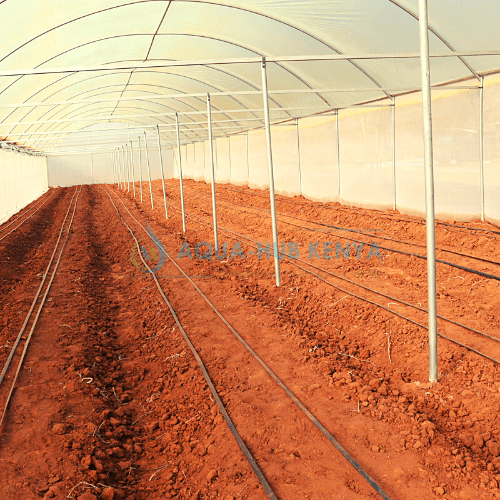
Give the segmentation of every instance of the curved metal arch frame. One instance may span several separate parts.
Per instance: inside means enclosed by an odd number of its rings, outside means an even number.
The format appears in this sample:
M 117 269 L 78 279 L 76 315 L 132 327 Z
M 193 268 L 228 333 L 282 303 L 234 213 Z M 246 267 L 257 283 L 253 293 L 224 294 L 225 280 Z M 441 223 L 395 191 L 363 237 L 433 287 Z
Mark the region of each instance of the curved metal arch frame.
M 171 100 L 180 102 L 195 111 L 202 113 L 204 109 L 199 109 L 181 100 L 183 94 L 179 94 L 180 99 L 171 96 Z M 145 86 L 158 87 L 179 92 L 177 89 L 172 89 L 168 87 L 154 84 L 129 84 L 129 86 Z M 225 111 L 215 106 L 213 106 L 216 113 L 220 113 L 233 122 L 239 121 L 239 119 L 233 119 L 229 117 Z M 197 121 L 189 115 L 184 115 L 184 117 L 193 123 L 197 123 L 204 126 L 204 122 Z M 104 86 L 96 89 L 88 90 L 76 95 L 79 96 L 90 91 L 107 88 L 115 86 L 119 86 L 119 84 L 114 85 Z M 141 89 L 140 91 L 152 95 L 152 100 L 156 96 L 162 96 L 162 94 Z M 154 102 L 155 105 L 160 105 L 169 109 L 172 109 L 176 112 L 183 114 L 183 112 L 160 103 Z M 206 102 L 199 97 L 191 96 L 189 98 L 201 101 L 204 105 Z M 149 103 L 153 101 L 138 98 L 137 101 Z M 91 96 L 94 97 L 97 95 L 104 95 L 112 92 L 104 92 Z M 252 114 L 255 118 L 255 113 L 249 109 L 247 113 Z M 186 127 L 186 124 L 179 123 L 180 127 Z M 132 98 L 129 102 L 133 102 L 136 100 Z M 127 90 L 130 91 L 134 91 L 139 92 L 139 90 Z M 284 108 L 282 111 L 287 112 Z M 91 104 L 98 104 L 96 103 L 88 103 Z M 83 102 L 78 104 L 84 104 Z M 262 119 L 256 118 L 262 121 Z M 214 122 L 215 126 L 216 122 Z
M 80 113 L 81 109 L 77 110 L 72 111 L 74 112 L 78 112 L 80 117 L 88 116 L 89 113 L 104 113 L 106 109 L 114 109 L 110 106 L 106 108 L 104 107 L 94 110 L 87 110 Z M 203 140 L 198 133 L 203 129 L 197 130 L 190 129 L 186 127 L 185 133 L 188 132 L 196 136 L 199 140 Z M 43 144 L 44 148 L 47 144 L 52 146 L 55 142 L 63 140 L 61 138 L 49 138 Z M 133 106 L 128 106 L 122 110 L 125 111 L 140 110 L 151 111 L 146 108 L 139 107 Z M 159 121 L 166 125 L 172 125 L 175 124 L 166 120 L 173 120 L 167 116 L 163 120 L 158 117 L 158 121 Z M 237 126 L 242 131 L 246 129 L 242 126 Z M 73 112 L 69 112 L 65 117 L 69 116 Z M 107 122 L 114 119 L 108 117 Z M 222 128 L 219 124 L 218 127 L 221 132 Z M 37 139 L 40 141 L 44 141 L 43 137 L 42 139 Z M 71 125 L 75 122 L 71 121 Z M 117 114 L 116 117 L 120 117 Z M 204 125 L 201 122 L 200 125 Z M 155 122 L 150 122 L 153 124 Z M 231 122 L 234 120 L 230 120 Z M 33 141 L 36 142 L 37 140 Z
M 186 106 L 188 106 L 194 110 L 198 111 L 198 109 L 191 105 L 183 102 Z M 118 84 L 113 85 L 100 87 L 98 89 L 107 88 L 114 86 L 119 86 L 119 84 Z M 75 95 L 82 95 L 85 93 L 90 92 L 93 90 L 97 90 L 97 89 L 92 89 Z M 142 92 L 147 92 L 156 95 L 162 95 L 157 93 L 142 90 Z M 191 120 L 194 124 L 195 120 L 189 116 L 185 117 L 190 120 Z M 97 95 L 102 95 L 106 93 L 101 93 L 103 94 L 99 94 Z M 31 136 L 29 136 L 27 140 L 29 140 Z M 175 101 L 177 99 L 171 98 Z M 140 102 L 145 102 L 141 100 Z M 152 86 L 156 86 L 154 85 L 149 85 Z M 170 109 L 174 109 L 172 108 L 167 108 Z M 136 84 L 131 84 L 134 85 Z M 164 87 L 167 88 L 169 87 Z M 132 102 L 134 101 L 129 101 Z M 49 133 L 51 132 L 46 132 Z
M 207 85 L 207 83 L 188 76 L 170 71 L 165 71 L 160 68 L 158 69 L 151 68 L 146 70 L 142 69 L 136 73 L 149 73 L 147 72 L 169 74 L 175 76 L 192 80 Z M 76 85 L 95 78 L 104 77 L 115 74 L 120 74 L 123 72 L 118 72 L 116 73 L 107 73 L 98 75 L 94 75 L 90 77 L 73 83 L 55 92 L 46 98 L 47 99 L 68 88 L 73 85 Z M 245 79 L 219 68 L 211 67 L 209 68 L 213 70 L 218 71 L 231 77 L 233 77 L 247 85 L 255 90 L 260 90 L 254 85 Z M 28 99 L 30 99 L 43 90 L 67 77 L 73 76 L 76 73 L 72 73 L 52 82 L 40 90 L 31 95 Z M 244 108 L 247 108 L 241 101 L 234 96 L 228 96 Z M 269 98 L 279 107 L 284 107 L 275 99 L 271 97 Z M 14 109 L 4 117 L 0 122 L 0 124 L 15 111 Z M 29 110 L 23 117 L 25 117 L 34 110 Z M 218 91 L 221 90 L 212 85 L 208 85 Z M 110 64 L 117 62 L 124 62 L 122 61 L 114 61 Z M 174 90 L 180 92 L 177 88 Z M 253 115 L 257 118 L 257 115 Z M 10 134 L 13 129 L 11 129 Z
M 209 0 L 176 0 L 186 2 L 208 4 L 227 7 L 248 12 L 266 17 L 281 23 L 299 31 L 325 45 L 338 54 L 342 54 L 342 52 L 324 40 L 287 22 L 271 16 L 253 10 L 221 3 L 217 3 Z M 362 72 L 374 83 L 379 87 L 383 87 L 369 73 L 356 62 L 348 59 L 349 62 Z M 429 26 L 429 31 L 441 41 L 453 52 L 455 52 L 455 50 L 450 43 L 433 28 Z M 395 1 L 391 0 L 388 1 L 401 9 L 412 17 L 418 20 L 418 16 Z M 475 77 L 480 78 L 480 77 L 476 72 L 461 56 L 457 56 L 464 64 L 467 68 Z M 384 91 L 388 98 L 393 96 Z
M 204 3 L 212 5 L 246 11 L 256 15 L 265 17 L 294 29 L 318 41 L 337 53 L 341 55 L 341 52 L 330 44 L 310 33 L 302 29 L 287 22 L 266 14 L 249 9 L 247 9 L 222 3 L 217 3 L 207 0 L 178 0 L 183 1 L 197 3 Z M 68 21 L 58 26 L 44 32 L 31 39 L 12 51 L 0 60 L 2 61 L 21 48 L 47 33 L 63 26 L 92 15 L 119 8 L 125 7 L 136 4 L 147 3 L 155 0 L 141 0 L 127 3 L 93 12 Z M 428 29 L 437 37 L 453 52 L 453 48 L 433 27 Z M 410 15 L 417 20 L 419 18 L 412 12 L 393 0 L 388 0 L 394 5 Z M 379 87 L 381 87 L 372 76 L 352 60 L 347 60 L 353 64 L 369 78 Z M 459 58 L 466 66 L 469 71 L 477 77 L 478 75 L 473 69 L 460 55 Z M 148 35 L 153 37 L 153 44 L 155 35 Z M 171 3 L 168 3 L 167 10 Z M 161 26 L 161 21 L 158 30 Z M 165 17 L 166 11 L 163 17 Z M 127 84 L 124 89 L 125 91 Z M 388 94 L 384 91 L 387 96 Z
M 269 15 L 249 9 L 220 3 L 211 2 L 207 0 L 176 0 L 182 2 L 204 3 L 238 10 L 267 18 L 304 34 L 324 45 L 337 54 L 342 54 L 342 52 L 329 43 L 310 33 L 285 21 L 281 20 Z M 95 11 L 68 21 L 43 32 L 22 44 L 1 59 L 0 62 L 4 61 L 8 57 L 25 46 L 44 35 L 64 26 L 85 18 L 115 9 L 142 3 L 156 2 L 159 0 L 139 0 Z M 382 88 L 381 84 L 361 66 L 353 60 L 348 59 L 346 60 L 355 67 L 371 80 L 377 87 Z M 389 97 L 391 96 L 387 92 L 383 91 Z
M 237 123 L 238 120 L 233 119 L 226 113 L 222 110 L 216 108 L 217 111 L 230 120 L 236 123 Z M 50 124 L 47 133 L 59 126 L 61 124 Z M 198 111 L 203 114 L 204 109 L 199 110 L 196 108 L 186 103 L 182 103 L 192 108 L 196 111 Z M 42 115 L 44 116 L 54 110 L 54 108 L 52 108 Z M 194 124 L 197 120 L 194 120 L 188 117 Z M 175 110 L 175 108 L 169 108 L 173 109 L 174 113 L 175 111 L 179 112 L 179 110 Z M 255 116 L 255 114 L 251 111 L 249 111 L 249 113 Z M 42 125 L 44 124 L 40 124 L 37 130 L 39 130 Z M 238 126 L 242 129 L 244 129 L 245 128 L 241 125 Z M 34 125 L 28 125 L 28 130 L 29 128 Z M 89 103 L 89 105 L 95 104 L 97 103 Z M 59 109 L 58 112 L 61 112 L 64 111 Z M 67 116 L 71 113 L 67 113 L 67 114 L 63 116 Z M 78 109 L 82 109 L 82 106 L 86 107 L 83 105 Z M 32 132 L 36 134 L 36 131 Z M 217 126 L 219 128 L 220 128 L 218 124 Z M 182 94 L 179 95 L 182 96 Z M 242 108 L 245 109 L 245 107 Z M 54 115 L 55 114 L 51 115 L 54 116 Z M 187 128 L 187 126 L 184 127 Z M 147 108 L 142 108 L 145 109 Z M 72 110 L 75 111 L 77 110 Z
M 93 90 L 98 90 L 115 86 L 119 86 L 119 84 L 113 85 L 100 87 L 96 89 L 88 90 L 79 94 L 76 94 L 76 97 L 80 96 L 85 93 L 89 92 Z M 172 98 L 173 101 L 177 101 L 196 111 L 200 111 L 195 107 L 187 103 L 179 100 L 181 99 Z M 154 105 L 159 105 L 166 108 L 171 110 L 178 111 L 171 107 L 164 104 L 155 102 Z M 158 93 L 144 90 L 139 91 L 144 93 L 151 94 L 154 96 L 162 96 Z M 184 117 L 189 120 L 193 123 L 197 123 L 195 119 L 188 115 Z M 99 96 L 107 94 L 112 92 L 102 92 L 94 95 L 91 97 Z M 144 102 L 148 103 L 153 101 L 142 100 L 144 99 L 138 99 L 138 102 Z M 181 127 L 186 125 L 180 124 Z M 134 102 L 133 100 L 127 102 Z M 137 84 L 131 84 L 133 86 Z M 198 97 L 193 99 L 199 99 Z M 133 90 L 127 90 L 130 91 L 135 91 Z
M 81 121 L 89 121 L 83 116 L 90 112 L 94 111 L 98 112 L 105 109 L 113 109 L 112 106 L 89 110 L 82 111 L 82 108 L 67 113 L 64 118 L 56 120 L 50 122 L 51 125 L 59 125 L 63 123 L 74 123 L 79 119 Z M 123 118 L 136 118 L 140 117 L 149 118 L 157 118 L 162 117 L 168 120 L 168 117 L 175 116 L 175 113 L 149 113 L 137 115 L 127 116 Z M 219 124 L 224 123 L 232 123 L 234 128 L 240 129 L 240 132 L 246 131 L 246 127 L 239 125 L 234 125 L 234 119 L 229 119 L 227 120 L 222 120 L 218 121 Z M 130 109 L 143 109 L 147 111 L 151 111 L 144 108 L 131 106 L 127 106 L 123 111 Z M 250 118 L 246 119 L 242 118 L 242 121 L 261 121 L 260 119 Z M 78 119 L 75 118 L 66 118 L 74 113 L 78 113 Z M 202 127 L 204 124 L 203 122 L 192 122 L 192 124 Z M 192 129 L 188 128 L 186 123 L 186 130 L 193 132 L 197 129 Z M 275 119 L 285 120 L 290 120 L 290 118 L 276 118 Z M 200 114 L 203 112 L 191 112 L 191 114 Z M 220 125 L 219 129 L 227 128 L 226 126 Z M 310 108 L 313 109 L 318 113 L 318 108 Z M 174 124 L 165 122 L 166 125 L 172 125 Z M 108 115 L 108 121 L 113 120 Z M 202 128 L 198 129 L 202 132 Z M 50 134 L 49 130 L 46 134 Z M 277 111 L 281 111 L 278 108 Z M 303 109 L 299 107 L 298 109 Z
M 89 116 L 93 116 L 93 114 L 108 113 L 113 107 L 111 106 L 106 108 L 107 107 L 100 108 L 96 110 L 86 110 L 78 115 L 82 118 L 88 118 Z M 57 141 L 59 139 L 49 139 L 43 144 L 43 148 L 44 147 Z M 167 116 L 164 120 L 158 117 L 157 121 L 166 124 L 172 124 L 167 121 Z M 147 110 L 144 108 L 139 108 L 131 107 L 130 110 L 136 109 Z M 110 121 L 109 114 L 105 121 Z M 125 108 L 128 109 L 130 108 Z
M 116 73 L 107 73 L 98 75 L 94 75 L 89 78 L 77 81 L 53 93 L 45 99 L 45 100 L 50 98 L 58 93 L 67 89 L 73 85 L 77 85 L 83 82 L 96 78 L 105 77 L 116 74 L 121 74 L 121 71 Z M 147 72 L 159 73 L 168 74 L 175 76 L 192 80 L 206 85 L 206 82 L 203 82 L 194 78 L 179 74 L 178 73 L 166 72 L 159 70 L 149 70 L 145 71 L 141 70 L 140 73 Z M 37 91 L 24 101 L 25 103 L 30 99 L 36 95 L 43 90 L 67 77 L 74 75 L 76 73 L 72 73 L 61 78 L 45 86 L 44 88 Z M 1 124 L 19 108 L 15 108 L 4 117 L 0 122 Z M 247 107 L 238 99 L 233 96 L 228 96 L 235 101 L 244 108 Z M 26 117 L 37 108 L 33 108 L 25 113 L 22 119 L 26 118 Z M 176 92 L 179 92 L 181 96 L 183 92 L 178 89 L 174 89 L 170 87 L 164 87 L 170 89 Z M 218 89 L 212 85 L 209 85 L 217 91 L 221 91 Z M 282 105 L 273 100 L 278 107 Z M 228 72 L 222 71 L 222 72 L 231 76 Z M 217 70 L 219 68 L 211 68 Z M 250 83 L 248 84 L 254 88 Z M 78 93 L 73 95 L 79 95 Z M 45 113 L 41 116 L 45 116 Z M 136 85 L 141 85 L 139 84 L 133 84 Z M 50 109 L 54 109 L 55 107 Z
M 182 103 L 194 110 L 198 111 L 198 109 L 191 105 L 187 103 L 184 102 Z M 75 96 L 83 95 L 85 93 L 90 92 L 97 89 L 92 89 L 90 90 L 86 90 L 86 91 L 79 94 L 75 94 Z M 42 115 L 42 117 L 46 115 L 50 111 L 55 109 L 55 106 Z M 98 89 L 103 88 L 108 88 L 112 86 L 103 86 L 98 88 Z M 174 90 L 177 91 L 179 90 L 173 89 L 168 88 L 170 87 L 164 87 L 170 90 Z M 33 125 L 29 125 L 27 129 L 25 129 L 26 131 L 31 127 L 35 125 Z M 142 85 L 146 86 L 149 84 L 137 84 L 138 85 Z M 29 113 L 26 113 L 23 118 L 24 119 Z M 165 106 L 165 105 L 159 103 L 155 103 L 160 105 Z M 172 100 L 177 100 L 181 101 L 178 99 L 172 98 Z M 194 122 L 194 120 L 189 117 L 188 118 Z M 115 86 L 120 86 L 119 84 L 115 84 Z M 44 124 L 40 124 L 39 129 L 40 127 Z M 32 132 L 37 134 L 37 131 Z M 181 92 L 179 96 L 182 96 Z M 29 136 L 28 139 L 29 140 L 31 136 Z M 65 110 L 63 108 L 61 111 Z M 156 95 L 160 95 L 162 94 L 158 94 Z M 84 103 L 80 104 L 84 105 Z M 142 99 L 141 102 L 143 102 Z M 129 101 L 132 102 L 134 101 Z M 93 103 L 88 103 L 91 104 Z M 172 109 L 174 108 L 169 108 Z
M 137 119 L 127 119 L 127 121 L 122 120 L 117 117 L 113 121 L 113 123 L 122 123 L 125 125 L 132 123 L 136 123 L 138 127 L 154 127 L 154 125 L 141 121 Z M 78 132 L 73 131 L 67 132 L 63 139 L 67 138 L 73 134 L 78 133 L 85 131 L 89 127 L 96 124 L 103 123 L 109 123 L 109 120 L 103 121 L 98 120 L 94 123 L 90 125 L 86 125 L 81 128 Z M 72 125 L 68 123 L 63 127 L 67 127 Z M 63 134 L 65 133 L 62 131 L 60 132 Z
M 207 85 L 206 82 L 190 77 L 176 73 L 163 71 L 161 69 L 155 69 L 141 70 L 140 73 L 161 73 L 175 76 L 181 78 L 183 78 Z M 89 80 L 102 77 L 108 77 L 111 73 L 104 73 L 106 74 L 94 75 L 85 79 L 77 81 L 62 89 L 60 89 L 47 97 L 46 100 L 73 85 L 76 85 Z M 228 96 L 245 109 L 247 108 L 240 100 L 233 96 Z M 241 79 L 244 83 L 248 84 L 251 88 L 255 89 L 255 86 L 249 82 L 248 83 Z M 208 85 L 217 91 L 221 91 L 216 86 Z M 281 108 L 281 104 L 273 99 L 274 103 Z M 47 116 L 45 115 L 56 107 L 49 110 L 41 116 Z M 56 82 L 52 82 L 52 83 L 43 88 L 45 89 Z M 64 76 L 63 78 L 74 75 L 74 73 Z M 26 116 L 34 110 L 31 110 L 23 116 Z M 223 74 L 228 74 L 227 72 L 222 70 Z M 29 129 L 33 125 L 30 125 L 25 131 Z M 5 120 L 6 116 L 4 120 L 0 121 L 0 125 Z M 216 70 L 220 70 L 217 68 L 210 68 Z M 122 74 L 120 72 L 111 74 Z M 176 88 L 175 91 L 182 92 L 177 89 Z M 35 96 L 38 92 L 32 95 Z M 228 118 L 230 116 L 224 115 Z M 7 115 L 10 116 L 11 112 Z M 230 73 L 229 76 L 233 76 Z M 59 81 L 63 79 L 61 79 L 56 80 Z M 257 115 L 253 115 L 257 118 Z M 13 129 L 9 132 L 11 133 Z
M 432 33 L 453 52 L 455 52 L 455 50 L 451 44 L 435 29 L 429 25 L 428 28 L 431 33 Z M 415 19 L 419 21 L 418 15 L 395 0 L 390 0 L 388 1 L 401 9 Z M 481 77 L 472 67 L 462 56 L 457 56 L 460 61 L 464 64 L 471 73 L 477 80 L 481 81 Z
M 103 109 L 112 109 L 112 106 L 104 107 L 100 107 L 99 109 L 82 111 L 82 109 L 97 103 L 90 103 L 87 105 L 83 105 L 76 110 L 71 110 L 60 118 L 65 120 L 73 113 L 78 113 L 79 117 L 86 115 L 91 112 L 101 113 Z M 122 110 L 127 110 L 138 109 L 148 111 L 152 111 L 149 109 L 144 107 L 132 106 L 127 106 L 126 108 L 122 108 Z M 197 130 L 190 129 L 187 124 L 184 125 L 186 131 L 198 137 Z M 61 140 L 62 138 L 53 139 L 51 138 L 46 140 L 44 144 Z M 246 130 L 245 126 L 239 125 L 235 126 L 242 131 Z M 49 125 L 52 127 L 60 126 L 62 123 L 54 123 Z M 217 126 L 224 135 L 228 135 L 222 131 L 223 126 L 216 124 Z M 172 125 L 174 124 L 163 120 L 158 120 L 163 122 L 166 125 Z M 204 122 L 198 122 L 193 119 L 191 123 L 194 123 L 204 125 Z M 45 138 L 38 138 L 34 142 L 44 141 Z M 229 122 L 235 123 L 235 119 L 228 118 Z M 202 115 L 203 111 L 194 110 Z M 78 120 L 69 120 L 72 124 Z M 170 119 L 167 115 L 164 120 L 168 120 Z M 47 130 L 46 134 L 50 134 L 50 130 Z M 226 115 L 221 111 L 217 111 L 221 114 Z M 175 109 L 169 108 L 175 113 Z M 107 121 L 112 120 L 108 116 Z M 70 125 L 63 125 L 63 128 Z M 281 109 L 277 108 L 278 112 Z M 258 117 L 256 120 L 260 120 Z M 202 129 L 199 130 L 201 133 Z M 156 114 L 154 114 L 155 118 Z
M 92 123 L 88 126 L 90 126 L 101 123 L 107 123 L 110 121 L 106 118 L 98 118 L 97 115 L 101 114 L 101 111 L 96 111 L 93 113 L 89 114 L 89 118 L 90 117 L 96 116 L 96 121 Z M 128 124 L 135 121 L 137 123 L 141 126 L 150 127 L 155 125 L 152 123 L 141 123 L 140 121 L 130 120 L 129 122 L 122 120 L 117 117 L 112 121 L 121 123 Z M 167 140 L 174 144 L 175 139 L 167 136 Z M 71 132 L 64 138 L 66 139 L 71 136 Z M 80 130 L 84 131 L 87 127 L 85 127 Z M 164 123 L 163 123 L 167 125 L 171 124 Z M 162 134 L 165 135 L 163 131 Z M 127 140 L 123 142 L 128 142 Z M 52 145 L 51 147 L 56 147 Z
M 96 43 L 122 37 L 145 36 L 183 36 L 198 37 L 208 39 L 235 46 L 261 57 L 264 55 L 239 44 L 225 40 L 213 37 L 183 33 L 173 34 L 162 34 L 154 35 L 146 33 L 129 33 L 96 39 L 63 51 L 38 64 L 35 68 L 38 68 L 62 55 L 86 46 Z M 250 82 L 239 75 L 232 72 L 226 71 L 210 66 L 204 66 L 219 71 L 231 77 L 241 81 L 255 89 L 261 90 Z M 274 63 L 310 89 L 314 88 L 303 78 L 290 69 L 286 68 L 284 64 L 278 63 Z M 6 87 L 0 91 L 0 95 L 21 80 L 24 76 L 20 76 Z M 332 105 L 319 93 L 315 94 L 329 106 Z M 16 111 L 14 108 L 0 123 L 1 123 Z M 129 80 L 125 85 L 124 91 L 128 85 L 131 77 L 135 70 L 131 70 Z M 280 107 L 280 104 L 272 97 L 273 102 Z M 35 94 L 26 99 L 31 99 Z
M 96 110 L 88 110 L 81 112 L 78 116 L 87 118 L 93 114 L 98 114 L 107 112 L 114 108 L 111 106 L 107 107 L 109 108 L 103 107 Z M 169 117 L 164 117 L 163 119 L 159 117 L 155 118 L 156 120 L 166 125 L 173 125 L 173 123 L 168 122 Z M 131 109 L 138 109 L 148 111 L 150 111 L 145 108 L 135 107 L 128 107 L 123 109 L 125 110 Z M 55 141 L 60 139 L 48 139 L 44 144 L 48 144 Z M 108 117 L 104 119 L 108 122 L 113 119 L 108 116 Z M 74 124 L 74 121 L 71 122 L 64 126 L 69 126 L 70 124 Z M 70 113 L 64 116 L 70 116 L 71 112 Z M 124 119 L 122 123 L 127 123 Z M 151 122 L 152 126 L 155 122 Z M 74 110 L 75 112 L 81 110 Z M 116 116 L 119 117 L 119 115 Z

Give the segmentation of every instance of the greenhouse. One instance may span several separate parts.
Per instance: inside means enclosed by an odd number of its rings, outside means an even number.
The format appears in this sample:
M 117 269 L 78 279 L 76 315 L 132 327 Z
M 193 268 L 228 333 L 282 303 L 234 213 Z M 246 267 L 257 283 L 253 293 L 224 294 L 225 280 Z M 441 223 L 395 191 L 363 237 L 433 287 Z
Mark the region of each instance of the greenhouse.
M 2 499 L 73 498 L 78 500 L 209 499 L 500 499 L 500 334 L 500 253 L 495 241 L 500 238 L 500 3 L 490 1 L 412 0 L 90 0 L 83 2 L 0 0 L 0 202 L 1 306 L 0 441 Z

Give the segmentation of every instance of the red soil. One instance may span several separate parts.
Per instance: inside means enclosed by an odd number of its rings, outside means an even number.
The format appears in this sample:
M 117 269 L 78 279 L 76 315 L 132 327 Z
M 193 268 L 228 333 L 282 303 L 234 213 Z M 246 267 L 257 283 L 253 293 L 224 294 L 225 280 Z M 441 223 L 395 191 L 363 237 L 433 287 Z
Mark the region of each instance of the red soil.
M 37 328 L 0 436 L 0 498 L 157 499 L 265 499 L 265 494 L 216 407 L 195 360 L 151 278 L 134 267 L 134 242 L 104 190 L 96 186 L 82 189 L 69 241 Z M 109 191 L 123 218 L 146 247 L 152 248 L 149 238 L 118 200 L 118 195 L 141 224 L 148 222 L 168 253 L 187 272 L 232 325 L 318 419 L 394 499 L 469 498 L 500 498 L 500 431 L 498 425 L 500 376 L 498 365 L 445 340 L 439 339 L 439 385 L 427 384 L 427 331 L 387 312 L 340 291 L 282 260 L 283 287 L 274 287 L 272 260 L 248 256 L 253 248 L 241 240 L 246 259 L 176 259 L 184 241 L 193 251 L 199 241 L 213 242 L 212 228 L 187 219 L 188 232 L 182 236 L 177 182 L 167 182 L 170 219 L 165 220 L 160 183 L 154 185 L 156 209 L 151 211 L 147 190 L 143 202 L 113 187 Z M 206 366 L 232 420 L 280 499 L 379 498 L 254 360 L 168 260 L 158 272 L 160 283 Z M 2 242 L 0 341 L 6 347 L 17 335 L 49 257 L 74 189 L 59 190 L 42 210 Z M 278 211 L 338 226 L 384 230 L 371 237 L 342 232 L 328 236 L 279 223 L 280 241 L 296 241 L 307 261 L 307 242 L 344 241 L 344 236 L 416 253 L 426 250 L 377 239 L 378 234 L 416 243 L 425 242 L 424 226 L 393 214 L 306 203 L 300 198 L 295 205 L 279 197 Z M 403 300 L 426 307 L 425 261 L 382 249 L 383 260 L 366 258 L 366 249 L 360 259 L 316 260 L 316 265 Z M 438 263 L 438 313 L 494 336 L 500 313 L 496 282 Z M 219 239 L 232 249 L 235 241 L 222 227 L 264 243 L 271 240 L 269 214 L 236 211 L 231 205 L 218 203 Z M 436 239 L 441 247 L 500 261 L 495 238 L 438 226 Z M 500 360 L 500 345 L 442 321 L 439 331 Z M 186 181 L 186 211 L 211 223 L 211 202 L 193 196 L 209 196 L 209 185 Z M 218 199 L 266 209 L 269 203 L 246 188 L 239 193 L 218 186 Z M 495 265 L 441 252 L 441 259 L 493 274 L 499 274 Z M 387 307 L 388 300 L 322 273 L 323 279 Z M 388 307 L 425 325 L 425 314 L 393 303 Z M 297 224 L 320 227 L 287 218 Z M 3 361 L 9 350 L 0 349 Z

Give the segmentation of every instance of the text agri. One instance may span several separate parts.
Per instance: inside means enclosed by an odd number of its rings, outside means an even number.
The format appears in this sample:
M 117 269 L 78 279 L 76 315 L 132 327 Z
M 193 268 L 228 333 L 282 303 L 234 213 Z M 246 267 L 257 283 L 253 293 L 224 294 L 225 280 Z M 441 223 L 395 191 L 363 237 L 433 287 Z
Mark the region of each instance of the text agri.
M 331 242 L 317 243 L 309 242 L 308 249 L 308 256 L 310 260 L 317 259 L 333 260 L 334 258 L 339 259 L 341 255 L 348 260 L 351 256 L 351 249 L 354 249 L 356 258 L 361 260 L 363 248 L 367 259 L 374 257 L 382 258 L 378 244 L 375 242 L 368 244 L 362 242 L 358 244 L 354 243 L 350 244 L 346 243 L 344 248 L 340 242 Z M 264 245 L 258 243 L 256 252 L 251 250 L 245 255 L 240 243 L 236 241 L 230 253 L 228 250 L 228 244 L 224 242 L 222 249 L 215 253 L 215 257 L 220 260 L 232 259 L 238 257 L 242 259 L 257 254 L 257 258 L 260 259 L 264 256 L 268 259 L 274 254 L 274 248 L 269 242 Z M 180 259 L 186 257 L 193 259 L 193 253 L 198 258 L 204 260 L 211 260 L 214 254 L 214 250 L 211 244 L 207 242 L 199 242 L 194 248 L 194 253 L 187 242 L 183 242 L 177 258 Z M 293 259 L 300 259 L 300 253 L 298 244 L 294 242 L 282 242 L 279 256 L 280 260 L 286 257 Z

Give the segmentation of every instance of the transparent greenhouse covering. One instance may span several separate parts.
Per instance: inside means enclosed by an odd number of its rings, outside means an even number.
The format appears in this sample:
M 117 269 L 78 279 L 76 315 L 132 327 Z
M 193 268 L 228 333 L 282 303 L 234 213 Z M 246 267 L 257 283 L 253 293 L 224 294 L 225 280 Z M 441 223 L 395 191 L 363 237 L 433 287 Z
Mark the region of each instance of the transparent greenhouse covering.
M 184 143 L 207 140 L 206 92 L 212 95 L 214 135 L 220 137 L 263 126 L 260 60 L 268 57 L 267 73 L 270 95 L 270 115 L 273 122 L 331 111 L 363 103 L 377 104 L 378 100 L 420 88 L 418 0 L 342 0 L 162 1 L 158 0 L 124 1 L 3 0 L 0 5 L 0 139 L 49 154 L 57 152 L 58 144 L 71 133 L 104 122 L 120 122 L 144 129 L 159 124 L 164 144 L 175 146 L 175 113 L 179 114 Z M 431 79 L 433 85 L 484 75 L 499 67 L 500 32 L 497 21 L 500 17 L 500 2 L 472 0 L 430 0 L 429 5 L 430 54 L 444 57 L 431 57 Z

